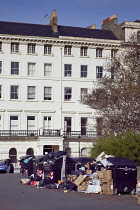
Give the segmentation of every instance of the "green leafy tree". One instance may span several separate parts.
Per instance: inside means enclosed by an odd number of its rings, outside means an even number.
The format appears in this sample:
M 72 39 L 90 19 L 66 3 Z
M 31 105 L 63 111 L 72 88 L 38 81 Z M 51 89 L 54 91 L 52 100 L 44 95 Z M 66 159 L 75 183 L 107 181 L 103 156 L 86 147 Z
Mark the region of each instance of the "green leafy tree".
M 92 149 L 91 147 L 90 156 L 94 158 L 98 156 L 101 152 L 105 152 L 108 155 L 114 155 L 115 157 L 124 158 L 128 158 L 134 160 L 134 162 L 140 165 L 140 134 L 135 134 L 128 132 L 123 136 L 121 135 L 115 135 L 117 136 L 111 135 L 110 135 L 107 137 L 101 137 L 97 143 L 93 145 L 93 147 Z

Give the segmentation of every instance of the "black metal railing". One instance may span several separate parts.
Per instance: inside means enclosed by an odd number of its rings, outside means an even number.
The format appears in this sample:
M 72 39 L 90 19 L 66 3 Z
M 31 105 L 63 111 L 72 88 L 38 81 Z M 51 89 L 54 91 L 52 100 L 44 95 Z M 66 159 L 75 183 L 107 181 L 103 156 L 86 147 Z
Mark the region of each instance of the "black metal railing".
M 83 137 L 90 138 L 94 138 L 98 136 L 97 132 L 95 131 L 64 131 L 63 131 L 62 135 L 59 129 L 39 129 L 37 130 L 0 130 L 0 137 L 36 137 L 40 136 L 49 137 L 54 137 L 63 136 L 65 138 L 79 138 L 77 137 L 81 138 Z
M 68 138 L 69 137 L 76 137 L 74 138 L 78 137 L 76 138 L 80 137 L 78 138 L 82 137 L 86 137 L 90 138 L 97 137 L 97 132 L 95 131 L 69 131 L 71 132 L 64 131 L 63 134 L 63 136 Z
M 60 136 L 60 130 L 48 129 L 43 129 L 42 134 L 44 136 Z M 40 132 L 40 134 L 41 134 L 41 133 Z
M 0 130 L 0 137 L 21 137 L 34 136 L 38 136 L 39 134 L 38 130 Z

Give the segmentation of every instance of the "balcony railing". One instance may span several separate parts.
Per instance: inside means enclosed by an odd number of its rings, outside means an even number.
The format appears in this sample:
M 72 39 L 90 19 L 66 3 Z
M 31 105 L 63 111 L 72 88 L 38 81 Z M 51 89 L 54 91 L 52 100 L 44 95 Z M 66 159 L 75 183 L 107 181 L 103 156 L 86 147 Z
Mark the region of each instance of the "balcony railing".
M 63 136 L 67 138 L 74 137 L 76 138 L 81 137 L 86 137 L 90 138 L 97 137 L 97 132 L 95 131 L 69 131 L 71 132 L 64 131 L 63 134 Z
M 0 130 L 0 137 L 21 137 L 36 136 L 37 137 L 39 133 L 38 130 Z
M 63 131 L 63 134 L 61 134 L 60 130 L 56 129 L 43 129 L 41 130 L 0 130 L 0 137 L 36 137 L 40 136 L 49 137 L 56 137 L 63 136 L 65 138 L 76 138 L 80 137 L 80 138 L 84 137 L 89 138 L 94 138 L 98 136 L 96 131 L 73 131 L 67 132 L 69 131 Z

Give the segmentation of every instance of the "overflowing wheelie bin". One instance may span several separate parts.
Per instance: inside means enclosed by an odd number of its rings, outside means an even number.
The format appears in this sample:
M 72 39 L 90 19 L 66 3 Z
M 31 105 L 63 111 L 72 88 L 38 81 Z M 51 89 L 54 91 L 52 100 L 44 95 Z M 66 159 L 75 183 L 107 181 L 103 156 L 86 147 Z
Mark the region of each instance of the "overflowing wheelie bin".
M 20 171 L 22 175 L 22 177 L 26 177 L 26 178 L 30 177 L 33 173 L 33 159 L 36 157 L 33 155 L 28 155 L 21 157 L 19 161 L 20 163 Z
M 107 158 L 108 163 L 106 167 L 108 171 L 109 170 L 112 170 L 113 186 L 114 190 L 114 194 L 123 193 L 128 193 L 135 194 L 136 189 L 137 177 L 137 166 L 134 161 L 129 159 L 123 158 L 115 158 L 109 157 L 111 158 Z

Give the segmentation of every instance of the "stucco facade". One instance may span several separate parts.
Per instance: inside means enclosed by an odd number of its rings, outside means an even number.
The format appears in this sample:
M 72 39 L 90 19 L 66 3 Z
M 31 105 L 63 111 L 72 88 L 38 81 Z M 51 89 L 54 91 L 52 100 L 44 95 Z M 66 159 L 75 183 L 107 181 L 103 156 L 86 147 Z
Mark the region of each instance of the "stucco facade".
M 81 101 L 82 95 L 91 90 L 93 86 L 93 82 L 104 75 L 103 66 L 106 58 L 111 56 L 111 50 L 118 50 L 120 45 L 120 41 L 112 38 L 90 37 L 77 37 L 61 35 L 48 37 L 36 35 L 12 34 L 14 32 L 3 32 L 0 24 L 0 114 L 0 158 L 6 158 L 10 155 L 14 160 L 24 155 L 32 153 L 36 155 L 41 155 L 48 151 L 69 150 L 71 156 L 88 155 L 89 148 L 97 141 L 98 136 L 98 132 L 96 128 L 96 111 L 91 109 L 87 105 L 83 105 Z M 91 29 L 85 29 L 90 33 Z M 99 30 L 94 29 L 96 33 Z

